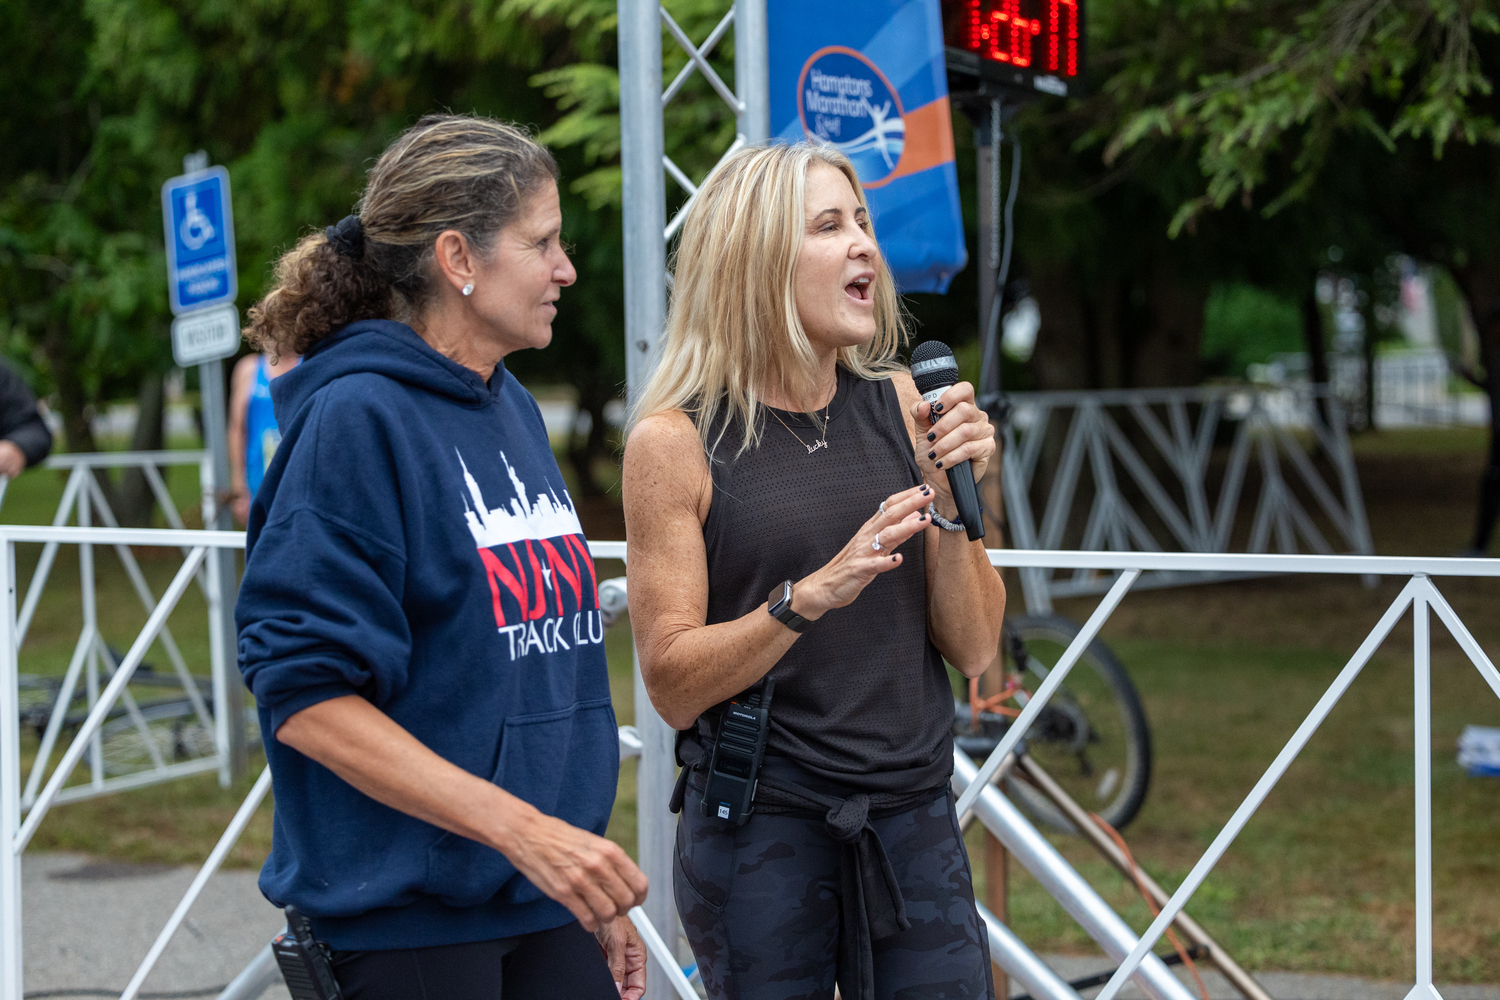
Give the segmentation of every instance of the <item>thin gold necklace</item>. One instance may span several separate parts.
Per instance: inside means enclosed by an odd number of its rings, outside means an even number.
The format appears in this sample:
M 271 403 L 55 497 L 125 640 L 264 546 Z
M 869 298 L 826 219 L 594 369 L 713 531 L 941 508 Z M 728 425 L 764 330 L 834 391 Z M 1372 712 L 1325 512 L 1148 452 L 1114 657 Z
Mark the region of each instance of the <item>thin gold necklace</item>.
M 809 455 L 820 449 L 828 449 L 827 437 L 829 414 L 831 410 L 831 400 L 826 408 L 822 424 L 823 430 L 823 437 L 811 444 L 802 440 L 779 416 L 774 409 L 767 407 L 778 422 L 801 444 L 805 447 Z

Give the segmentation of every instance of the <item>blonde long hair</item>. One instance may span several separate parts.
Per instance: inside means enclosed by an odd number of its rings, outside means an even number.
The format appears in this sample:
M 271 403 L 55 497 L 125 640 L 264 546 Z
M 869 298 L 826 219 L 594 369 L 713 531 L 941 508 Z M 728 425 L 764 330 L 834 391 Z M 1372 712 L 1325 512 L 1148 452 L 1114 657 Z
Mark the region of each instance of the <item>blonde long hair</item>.
M 849 181 L 861 206 L 869 208 L 852 163 L 832 145 L 804 142 L 747 147 L 726 158 L 701 187 L 687 216 L 674 262 L 675 279 L 658 364 L 632 415 L 632 424 L 654 414 L 680 409 L 692 418 L 709 453 L 735 417 L 745 426 L 740 453 L 759 441 L 763 389 L 774 386 L 787 398 L 808 404 L 818 388 L 817 359 L 794 303 L 796 267 L 805 231 L 805 191 L 808 169 L 821 162 L 840 171 Z M 874 263 L 876 277 L 872 284 L 876 333 L 867 344 L 838 349 L 837 364 L 862 379 L 882 379 L 904 369 L 893 360 L 908 335 L 893 279 L 882 255 Z M 720 427 L 714 443 L 708 441 L 716 424 Z M 717 423 L 721 412 L 731 419 Z

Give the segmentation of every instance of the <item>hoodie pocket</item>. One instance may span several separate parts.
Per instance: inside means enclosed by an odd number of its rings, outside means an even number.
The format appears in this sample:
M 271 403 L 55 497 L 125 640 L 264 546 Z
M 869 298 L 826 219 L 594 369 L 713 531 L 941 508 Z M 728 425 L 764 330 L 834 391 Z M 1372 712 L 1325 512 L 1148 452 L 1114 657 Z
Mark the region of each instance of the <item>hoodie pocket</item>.
M 578 703 L 563 710 L 508 718 L 503 727 L 500 752 L 493 783 L 544 812 L 577 827 L 602 834 L 613 806 L 618 776 L 618 738 L 615 718 L 608 698 Z M 542 899 L 542 894 L 526 878 L 515 878 L 517 870 L 504 855 L 482 844 L 451 832 L 440 837 L 428 850 L 425 892 L 454 907 L 475 906 L 503 891 L 504 899 L 517 904 Z

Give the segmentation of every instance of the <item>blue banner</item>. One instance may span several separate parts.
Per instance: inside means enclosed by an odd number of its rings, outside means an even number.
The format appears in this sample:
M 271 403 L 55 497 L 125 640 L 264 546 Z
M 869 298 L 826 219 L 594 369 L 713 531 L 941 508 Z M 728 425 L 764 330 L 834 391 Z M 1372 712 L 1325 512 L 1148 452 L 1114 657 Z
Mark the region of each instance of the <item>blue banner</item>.
M 952 278 L 967 262 L 956 172 L 938 0 L 767 0 L 769 25 L 770 112 L 772 136 L 785 142 L 815 137 L 836 145 L 854 164 L 869 201 L 878 239 L 901 292 L 945 292 Z

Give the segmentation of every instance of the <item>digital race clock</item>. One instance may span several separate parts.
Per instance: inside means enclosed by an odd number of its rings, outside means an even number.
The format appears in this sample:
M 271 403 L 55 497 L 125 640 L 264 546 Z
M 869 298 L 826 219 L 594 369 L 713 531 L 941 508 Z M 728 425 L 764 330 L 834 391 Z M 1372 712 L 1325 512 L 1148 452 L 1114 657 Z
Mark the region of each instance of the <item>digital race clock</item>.
M 940 0 L 949 70 L 1061 96 L 1080 93 L 1084 66 L 1084 0 Z

